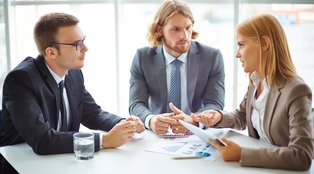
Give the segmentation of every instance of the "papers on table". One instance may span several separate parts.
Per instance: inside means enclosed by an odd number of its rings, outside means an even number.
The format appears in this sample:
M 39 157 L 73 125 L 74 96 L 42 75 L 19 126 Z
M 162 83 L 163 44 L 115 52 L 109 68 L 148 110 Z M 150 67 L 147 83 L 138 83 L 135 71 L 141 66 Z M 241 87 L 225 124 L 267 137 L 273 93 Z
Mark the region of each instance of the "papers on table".
M 169 126 L 168 131 L 168 132 L 164 134 L 158 134 L 159 137 L 166 139 L 171 139 L 182 138 L 186 138 L 194 134 L 192 132 L 184 133 L 173 133 L 171 128 Z
M 210 133 L 210 128 L 209 128 L 206 130 L 204 130 L 191 124 L 186 122 L 182 120 L 178 120 L 180 123 L 192 132 L 202 140 L 206 143 L 208 143 L 208 139 L 209 139 L 213 140 L 217 142 L 221 145 L 224 146 L 224 145 L 219 139 L 216 135 L 211 132 Z
M 212 146 L 210 144 L 199 141 L 200 142 L 187 142 L 189 141 L 184 142 L 164 141 L 158 143 L 151 147 L 144 150 L 146 151 L 165 154 L 172 155 L 173 160 L 174 159 L 187 159 L 200 158 L 205 159 L 211 161 L 215 161 L 219 156 L 219 152 Z

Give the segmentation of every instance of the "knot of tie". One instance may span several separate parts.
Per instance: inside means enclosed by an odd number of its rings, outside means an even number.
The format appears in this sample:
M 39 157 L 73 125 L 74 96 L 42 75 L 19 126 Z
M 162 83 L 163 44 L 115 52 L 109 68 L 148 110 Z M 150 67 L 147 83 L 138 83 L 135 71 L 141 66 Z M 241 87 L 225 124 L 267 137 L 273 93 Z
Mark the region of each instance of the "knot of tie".
M 181 65 L 183 62 L 177 59 L 173 61 L 172 60 L 171 65 L 177 69 L 179 69 Z
M 63 93 L 64 84 L 62 79 L 59 83 L 59 87 L 60 93 Z

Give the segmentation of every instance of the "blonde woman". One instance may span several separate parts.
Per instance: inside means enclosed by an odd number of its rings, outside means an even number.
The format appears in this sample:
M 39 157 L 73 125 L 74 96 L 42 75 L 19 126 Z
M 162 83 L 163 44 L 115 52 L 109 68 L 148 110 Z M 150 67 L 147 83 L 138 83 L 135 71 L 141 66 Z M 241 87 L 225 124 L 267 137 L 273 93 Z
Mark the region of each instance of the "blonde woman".
M 243 129 L 248 128 L 249 136 L 279 146 L 275 149 L 261 148 L 257 149 L 241 147 L 237 144 L 223 137 L 221 139 L 227 146 L 221 146 L 215 142 L 209 142 L 220 151 L 222 158 L 226 161 L 239 161 L 242 166 L 249 166 L 295 170 L 308 170 L 311 165 L 313 153 L 313 141 L 311 108 L 312 94 L 311 90 L 297 74 L 293 64 L 284 30 L 276 18 L 271 15 L 265 14 L 252 17 L 239 24 L 236 30 L 237 36 L 238 49 L 236 56 L 240 61 L 245 72 L 249 74 L 250 79 L 248 91 L 238 109 L 232 112 L 216 110 L 209 110 L 197 115 L 193 115 L 194 120 L 202 123 L 207 126 L 220 127 L 228 127 L 238 129 Z

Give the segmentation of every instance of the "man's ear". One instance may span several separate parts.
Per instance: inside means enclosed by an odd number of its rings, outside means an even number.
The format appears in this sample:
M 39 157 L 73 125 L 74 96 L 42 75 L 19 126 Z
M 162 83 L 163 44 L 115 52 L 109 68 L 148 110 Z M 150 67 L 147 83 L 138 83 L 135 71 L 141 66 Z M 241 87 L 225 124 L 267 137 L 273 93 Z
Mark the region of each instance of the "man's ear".
M 262 51 L 267 51 L 269 49 L 270 45 L 270 38 L 267 36 L 262 36 L 261 39 L 261 45 Z
M 57 54 L 57 49 L 52 47 L 47 47 L 45 50 L 45 52 L 48 57 L 55 58 Z
M 160 37 L 161 35 L 162 37 L 162 27 L 159 25 L 157 25 L 156 27 L 156 31 Z

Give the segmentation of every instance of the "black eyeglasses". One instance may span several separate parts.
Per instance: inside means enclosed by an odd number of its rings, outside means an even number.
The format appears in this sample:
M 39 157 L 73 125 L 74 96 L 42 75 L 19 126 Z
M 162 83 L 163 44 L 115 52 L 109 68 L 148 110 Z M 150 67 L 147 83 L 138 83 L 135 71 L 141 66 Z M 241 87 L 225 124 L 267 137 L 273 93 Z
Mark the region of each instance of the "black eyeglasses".
M 81 40 L 79 40 L 73 43 L 69 43 L 55 42 L 53 44 L 70 45 L 75 46 L 75 47 L 77 51 L 80 47 L 81 49 L 81 47 L 84 43 L 86 37 L 84 36 L 85 37 Z

